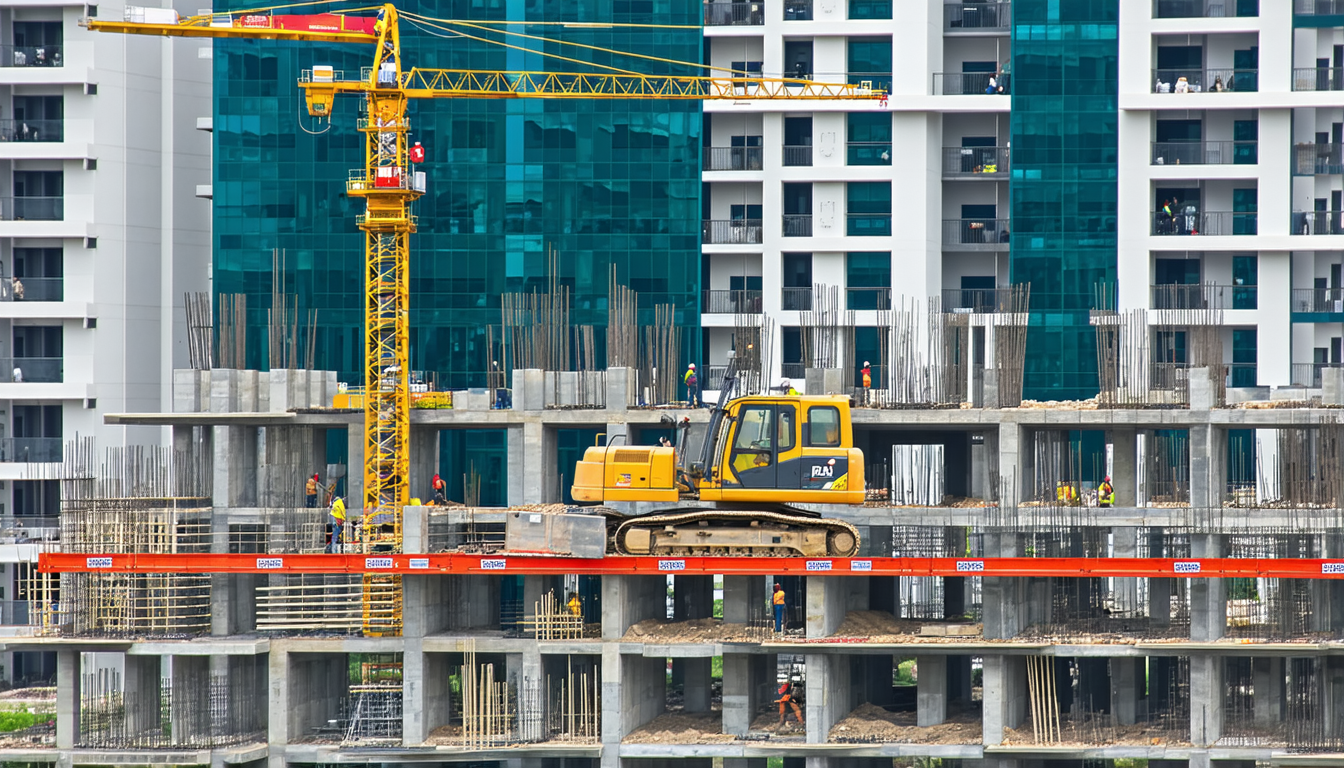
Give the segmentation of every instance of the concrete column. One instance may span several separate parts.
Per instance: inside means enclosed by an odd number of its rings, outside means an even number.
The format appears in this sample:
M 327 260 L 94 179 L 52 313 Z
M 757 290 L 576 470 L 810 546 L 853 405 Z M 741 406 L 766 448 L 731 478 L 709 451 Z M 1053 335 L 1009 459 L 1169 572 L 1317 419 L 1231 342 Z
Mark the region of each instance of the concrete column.
M 917 725 L 921 727 L 938 725 L 946 721 L 948 698 L 948 657 L 944 655 L 916 657 L 917 677 Z
M 1225 429 L 1209 425 L 1195 425 L 1190 428 L 1190 504 L 1193 509 L 1208 509 L 1221 508 L 1226 484 L 1226 471 L 1227 433 Z
M 523 426 L 519 424 L 507 426 L 507 442 L 508 480 L 507 503 L 512 506 L 523 505 L 526 494 L 525 488 L 528 484 L 528 478 L 523 474 L 526 466 L 524 452 L 525 435 Z
M 73 749 L 80 740 L 80 711 L 82 676 L 81 657 L 80 651 L 63 649 L 57 651 L 56 743 L 57 749 Z
M 1323 658 L 1318 658 L 1316 665 L 1318 675 L 1324 677 L 1324 689 L 1322 713 L 1321 717 L 1326 724 L 1325 732 L 1327 737 L 1337 738 L 1341 736 L 1341 722 L 1344 722 L 1344 660 L 1333 656 L 1328 656 Z
M 1198 642 L 1207 642 L 1223 638 L 1226 628 L 1226 591 L 1225 580 L 1218 578 L 1197 578 L 1190 581 L 1191 617 L 1191 640 Z M 1191 534 L 1192 556 L 1196 558 L 1217 558 L 1223 555 L 1222 537 L 1217 534 Z
M 1017 504 L 1023 497 L 1023 490 L 1021 486 L 1020 455 L 1023 450 L 1024 431 L 1017 423 L 1001 420 L 998 425 L 998 498 L 1002 507 L 1009 508 Z
M 807 638 L 829 637 L 839 627 L 848 611 L 867 609 L 867 579 L 851 577 L 828 577 L 815 576 L 807 578 L 806 591 Z
M 210 657 L 206 656 L 170 656 L 172 698 L 170 715 L 173 743 L 185 745 L 196 743 L 200 740 L 208 738 L 211 724 L 209 685 L 210 679 Z
M 983 659 L 983 744 L 996 745 L 1003 743 L 1003 728 L 1016 728 L 1025 721 L 1027 710 L 1026 658 L 1018 656 L 986 655 Z
M 347 509 L 362 509 L 364 505 L 364 427 L 363 420 L 359 419 L 356 423 L 349 425 L 347 436 L 347 448 L 346 491 L 345 500 Z
M 1110 674 L 1111 710 L 1120 725 L 1132 725 L 1136 723 L 1139 715 L 1140 690 L 1144 681 L 1143 658 L 1116 657 L 1109 660 Z
M 1126 618 L 1138 615 L 1139 609 L 1138 577 L 1114 579 L 1114 591 L 1116 607 L 1119 613 Z M 1138 529 L 1133 527 L 1117 527 L 1112 529 L 1113 557 L 1120 558 L 1134 558 L 1138 556 Z
M 725 653 L 723 657 L 723 694 L 722 698 L 723 732 L 737 736 L 745 736 L 761 702 L 758 696 L 758 689 L 768 682 L 769 668 L 769 657 L 761 655 L 735 654 Z
M 699 657 L 673 660 L 682 662 L 683 670 L 683 692 L 684 712 L 710 712 L 711 696 L 711 657 Z
M 438 472 L 440 464 L 439 451 L 440 446 L 439 429 L 432 427 L 413 427 L 410 433 L 410 498 L 420 498 L 424 504 L 428 504 L 434 497 L 431 481 L 434 475 Z M 449 491 L 453 491 L 451 479 L 443 478 L 449 485 Z
M 124 660 L 123 687 L 127 731 L 134 735 L 162 728 L 161 691 L 162 682 L 161 657 L 153 656 L 125 655 Z
M 661 576 L 621 576 L 603 575 L 602 580 L 602 640 L 619 640 L 631 626 L 646 619 L 655 618 L 664 618 L 666 614 L 665 578 Z
M 982 582 L 983 634 L 986 639 L 1009 639 L 1019 634 L 1024 626 L 1026 591 L 1025 579 L 1013 577 L 998 577 L 984 576 Z M 1010 533 L 986 533 L 984 537 L 986 555 L 992 557 L 1017 555 L 1017 535 Z
M 287 768 L 284 754 L 294 717 L 290 709 L 290 698 L 291 682 L 288 678 L 288 667 L 289 655 L 280 642 L 272 641 L 267 659 L 269 665 L 267 670 L 269 689 L 267 740 L 271 748 L 268 760 L 269 768 Z M 296 734 L 303 732 L 295 729 Z
M 1133 429 L 1112 429 L 1108 434 L 1112 449 L 1112 466 L 1110 474 L 1115 492 L 1115 507 L 1133 507 L 1137 505 L 1137 431 Z
M 602 741 L 607 744 L 618 743 L 633 731 L 664 712 L 666 699 L 666 671 L 664 659 L 620 654 L 617 647 L 608 645 L 603 647 L 602 703 Z
M 767 591 L 765 577 L 759 576 L 724 576 L 724 587 L 723 610 L 725 623 L 746 624 L 749 620 L 767 615 Z
M 826 742 L 830 729 L 853 709 L 853 685 L 850 673 L 850 657 L 845 655 L 821 654 L 809 654 L 805 656 L 806 670 L 806 705 L 805 710 L 807 742 L 815 744 Z
M 1285 690 L 1284 659 L 1280 657 L 1254 657 L 1252 661 L 1253 696 L 1252 701 L 1254 723 L 1261 727 L 1272 727 L 1278 724 L 1282 719 Z
M 406 575 L 402 577 L 403 591 L 403 638 L 421 638 L 445 630 L 448 624 L 448 598 L 446 592 L 447 583 L 444 577 L 423 575 Z M 470 599 L 486 601 L 491 593 L 488 589 L 482 594 L 472 594 Z M 487 604 L 498 614 L 498 599 Z
M 1223 722 L 1224 672 L 1224 657 L 1199 654 L 1190 658 L 1191 694 L 1191 743 L 1196 746 L 1211 746 L 1221 737 Z
M 527 421 L 522 425 L 520 450 L 514 450 L 514 429 L 510 428 L 509 469 L 509 478 L 518 477 L 523 481 L 520 490 L 523 503 L 549 503 L 558 499 L 558 482 L 554 460 L 555 452 L 555 440 L 553 431 L 546 429 L 540 421 Z

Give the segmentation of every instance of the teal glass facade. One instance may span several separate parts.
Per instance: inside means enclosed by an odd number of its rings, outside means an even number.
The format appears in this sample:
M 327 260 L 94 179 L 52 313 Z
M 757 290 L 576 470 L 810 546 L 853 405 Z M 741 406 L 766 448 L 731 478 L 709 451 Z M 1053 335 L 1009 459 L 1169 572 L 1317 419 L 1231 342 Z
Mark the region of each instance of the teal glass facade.
M 572 322 L 605 326 L 610 271 L 640 294 L 641 322 L 651 323 L 654 304 L 673 304 L 687 344 L 682 359 L 698 359 L 701 103 L 674 100 L 438 99 L 410 103 L 411 136 L 426 148 L 427 194 L 416 204 L 420 227 L 411 244 L 410 364 L 448 387 L 482 386 L 493 356 L 486 343 L 486 326 L 500 324 L 500 295 L 546 288 L 548 248 L 558 253 L 560 282 L 572 290 Z M 302 70 L 326 63 L 353 76 L 369 59 L 362 47 L 218 40 L 214 57 L 214 292 L 248 294 L 247 366 L 266 368 L 266 316 L 273 284 L 272 249 L 284 251 L 283 292 L 296 295 L 301 317 L 317 309 L 316 367 L 338 371 L 342 381 L 360 383 L 363 354 L 363 235 L 354 224 L 363 202 L 346 197 L 343 187 L 350 170 L 362 167 L 364 146 L 355 126 L 363 101 L 354 97 L 338 97 L 329 130 L 315 136 L 296 82 Z M 402 23 L 403 66 L 489 70 L 608 71 L 598 65 L 651 74 L 699 74 L 673 65 L 547 43 L 543 50 L 595 63 L 587 67 Z M 435 18 L 698 25 L 702 5 L 685 0 L 572 0 L 566 2 L 461 0 L 415 4 L 405 9 Z M 569 27 L 514 27 L 529 34 L 684 61 L 699 61 L 703 47 L 700 29 Z M 597 360 L 605 357 L 601 327 L 597 328 Z M 542 42 L 512 38 L 513 45 L 538 48 Z M 501 40 L 500 34 L 472 29 L 469 34 Z
M 1096 395 L 1098 388 L 1095 332 L 1088 319 L 1097 287 L 1116 283 L 1117 235 L 1118 0 L 1014 0 L 1010 207 L 1011 282 L 1031 284 L 1031 308 L 1024 378 L 1024 396 L 1032 399 L 1081 399 Z

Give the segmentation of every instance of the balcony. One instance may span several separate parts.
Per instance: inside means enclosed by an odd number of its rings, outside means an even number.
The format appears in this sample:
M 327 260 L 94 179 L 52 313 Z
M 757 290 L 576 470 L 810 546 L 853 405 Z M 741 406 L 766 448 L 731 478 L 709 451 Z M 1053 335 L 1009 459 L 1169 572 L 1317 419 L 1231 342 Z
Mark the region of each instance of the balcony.
M 0 358 L 0 369 L 10 376 L 10 381 L 14 382 L 35 383 L 59 383 L 63 381 L 63 359 L 58 357 L 53 358 L 39 357 L 19 357 L 17 358 Z
M 10 278 L 0 278 L 0 302 L 18 301 L 35 302 L 56 302 L 63 301 L 63 278 L 29 277 L 19 277 L 19 283 L 22 287 L 22 296 L 18 295 L 19 291 Z
M 944 3 L 944 32 L 951 34 L 965 34 L 1007 32 L 1011 26 L 1011 2 L 979 2 L 975 3 L 957 2 Z
M 810 145 L 785 145 L 783 148 L 782 164 L 787 167 L 803 167 L 812 166 L 813 162 L 813 147 Z
M 1230 363 L 1225 366 L 1227 370 L 1226 386 L 1236 388 L 1258 387 L 1258 363 Z
M 1009 237 L 1008 219 L 953 219 L 943 221 L 943 245 L 945 250 L 1007 250 Z
M 933 73 L 933 95 L 1007 95 L 1009 91 L 1008 86 L 1010 81 L 1007 76 L 999 77 L 993 73 L 980 72 L 976 73 Z M 996 88 L 993 93 L 989 92 L 989 80 L 994 77 L 996 81 Z
M 1294 68 L 1293 73 L 1292 91 L 1306 92 L 1317 91 L 1337 91 L 1344 90 L 1344 69 L 1338 68 Z
M 1204 142 L 1192 141 L 1190 142 L 1152 142 L 1152 165 L 1212 165 L 1235 164 L 1256 164 L 1258 160 L 1258 141 L 1214 141 Z
M 1344 0 L 1297 0 L 1294 4 L 1294 14 L 1305 16 L 1325 16 L 1344 15 Z
M 941 294 L 943 312 L 964 313 L 1001 313 L 1019 311 L 1021 290 L 1010 287 L 989 289 L 944 289 Z
M 1293 174 L 1299 176 L 1330 175 L 1344 174 L 1344 145 L 1333 143 L 1302 143 L 1294 146 L 1293 155 Z
M 719 147 L 705 148 L 703 155 L 703 171 L 759 171 L 763 169 L 763 147 Z
M 62 46 L 25 46 L 5 45 L 0 47 L 0 66 L 7 67 L 62 67 Z
M 846 292 L 846 309 L 851 310 L 891 310 L 891 287 L 847 287 Z
M 1291 313 L 1327 314 L 1344 314 L 1344 289 L 1339 288 L 1331 289 L 1323 289 L 1308 288 L 1308 289 L 1291 289 Z
M 0 462 L 9 463 L 27 463 L 31 462 L 50 463 L 58 463 L 62 461 L 62 439 L 58 437 L 12 437 L 10 438 L 0 438 Z
M 787 311 L 810 311 L 812 306 L 813 289 L 809 287 L 783 287 L 781 297 L 781 309 Z
M 1291 234 L 1298 235 L 1344 235 L 1344 215 L 1339 211 L 1313 211 L 1307 212 L 1299 211 L 1293 213 Z
M 762 244 L 762 221 L 757 219 L 739 219 L 737 220 L 704 220 L 702 228 L 702 242 L 708 244 Z
M 851 214 L 846 215 L 846 236 L 891 236 L 891 213 L 865 214 Z
M 888 141 L 881 142 L 848 142 L 846 146 L 847 150 L 846 165 L 857 166 L 891 166 L 891 158 L 892 144 Z
M 733 314 L 746 313 L 757 314 L 762 311 L 762 290 L 704 290 L 703 295 L 703 302 L 702 313 L 707 314 Z
M 1161 93 L 1242 92 L 1256 92 L 1258 88 L 1258 69 L 1245 69 L 1218 68 L 1205 70 L 1197 69 L 1152 69 L 1152 93 Z M 1181 84 L 1181 78 L 1185 78 L 1185 83 Z
M 1248 4 L 1243 0 L 1155 0 L 1153 6 L 1153 17 L 1159 19 L 1200 18 L 1222 18 L 1232 16 L 1259 16 L 1254 3 Z
M 1255 235 L 1257 231 L 1257 212 L 1193 212 L 1191 213 L 1179 213 L 1169 218 L 1161 213 L 1154 213 L 1152 221 L 1152 234 L 1156 236 L 1192 235 L 1217 236 L 1242 235 Z
M 25 120 L 3 119 L 0 123 L 0 142 L 63 142 L 64 128 L 64 120 Z
M 1322 384 L 1322 373 L 1325 369 L 1342 367 L 1340 363 L 1292 363 L 1291 368 L 1291 383 L 1295 386 L 1299 386 L 1311 388 L 1320 388 Z
M 25 196 L 25 197 L 0 198 L 0 218 L 7 220 L 63 221 L 64 197 L 56 197 Z
M 781 366 L 782 378 L 790 379 L 801 384 L 805 378 L 805 371 L 806 367 L 805 363 L 799 362 L 784 362 Z
M 764 24 L 764 3 L 710 2 L 705 2 L 703 6 L 704 14 L 704 26 L 760 26 Z
M 1164 284 L 1151 286 L 1151 307 L 1155 310 L 1218 309 L 1252 310 L 1258 307 L 1258 286 L 1239 286 L 1204 284 Z
M 944 147 L 943 152 L 943 174 L 945 178 L 968 178 L 1003 179 L 1008 177 L 1010 152 L 1008 147 Z
M 812 215 L 799 215 L 787 214 L 782 216 L 782 235 L 785 237 L 811 237 L 813 233 L 812 220 Z
M 786 0 L 784 7 L 784 21 L 797 21 L 812 20 L 813 16 L 813 6 L 811 0 Z

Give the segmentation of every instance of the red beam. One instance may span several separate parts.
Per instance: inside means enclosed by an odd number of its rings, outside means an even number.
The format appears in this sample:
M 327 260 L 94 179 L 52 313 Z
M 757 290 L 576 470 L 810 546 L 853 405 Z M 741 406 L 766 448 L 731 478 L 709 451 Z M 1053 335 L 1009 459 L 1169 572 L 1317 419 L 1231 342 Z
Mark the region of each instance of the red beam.
M 482 573 L 647 575 L 665 573 L 752 575 L 805 574 L 911 576 L 989 576 L 1299 578 L 1344 578 L 1344 560 L 1299 559 L 1169 558 L 831 558 L 697 557 L 671 558 L 614 556 L 596 559 L 512 554 L 359 555 L 153 554 L 114 554 L 44 553 L 39 556 L 40 572 L 177 573 L 329 573 L 476 574 Z

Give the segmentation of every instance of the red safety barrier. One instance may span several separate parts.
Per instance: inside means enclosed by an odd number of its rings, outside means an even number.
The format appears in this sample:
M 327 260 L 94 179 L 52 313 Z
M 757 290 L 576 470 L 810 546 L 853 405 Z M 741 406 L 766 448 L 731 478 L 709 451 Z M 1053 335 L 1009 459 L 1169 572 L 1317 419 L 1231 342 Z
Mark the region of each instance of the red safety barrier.
M 1121 577 L 1224 578 L 1344 578 L 1344 560 L 1207 558 L 818 558 L 745 557 L 644 557 L 615 556 L 587 559 L 512 553 L 492 555 L 454 554 L 413 555 L 314 554 L 292 555 L 231 554 L 116 554 L 40 553 L 38 567 L 43 572 L 176 573 L 282 573 L 305 574 L 330 573 L 466 574 L 497 573 L 545 575 L 558 574 L 620 575 L 685 574 L 887 576 Z

